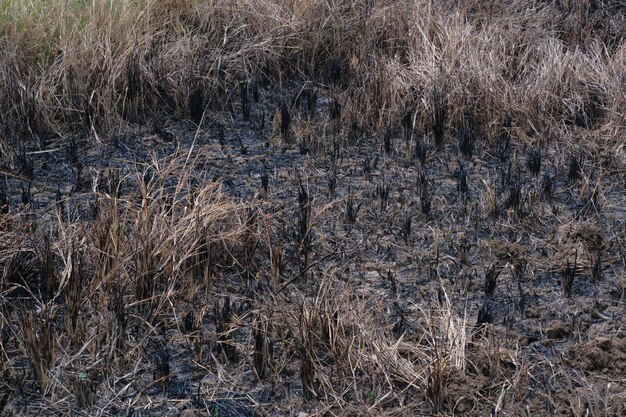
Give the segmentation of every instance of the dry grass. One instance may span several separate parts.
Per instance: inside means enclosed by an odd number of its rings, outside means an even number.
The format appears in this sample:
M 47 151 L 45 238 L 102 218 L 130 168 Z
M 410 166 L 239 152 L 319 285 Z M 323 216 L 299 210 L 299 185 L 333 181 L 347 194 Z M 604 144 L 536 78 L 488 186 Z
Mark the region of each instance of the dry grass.
M 606 330 L 596 342 L 575 327 L 579 311 L 569 326 L 540 328 L 551 340 L 566 335 L 580 338 L 580 350 L 562 354 L 553 344 L 523 350 L 511 323 L 496 324 L 504 298 L 512 321 L 526 315 L 528 276 L 539 281 L 537 270 L 561 276 L 558 303 L 571 302 L 579 276 L 589 273 L 595 285 L 602 283 L 603 264 L 623 272 L 623 232 L 612 218 L 611 230 L 596 230 L 584 221 L 604 209 L 607 177 L 623 178 L 626 164 L 626 13 L 623 2 L 579 0 L 553 2 L 333 0 L 329 1 L 279 0 L 5 1 L 0 1 L 0 152 L 4 175 L 23 182 L 21 211 L 14 210 L 4 185 L 0 183 L 0 381 L 0 416 L 14 415 L 5 402 L 27 397 L 24 414 L 139 415 L 143 410 L 176 416 L 182 406 L 240 416 L 250 412 L 295 415 L 304 409 L 312 415 L 609 415 L 623 411 L 620 394 L 599 387 L 597 377 L 566 362 L 573 357 L 595 358 L 598 351 L 623 353 L 623 331 Z M 260 90 L 279 91 L 274 113 L 261 115 L 275 135 L 265 140 L 286 150 L 296 145 L 327 168 L 326 184 L 312 184 L 304 166 L 289 172 L 293 207 L 271 208 L 270 174 L 261 173 L 261 190 L 252 201 L 238 202 L 227 197 L 218 181 L 205 177 L 196 143 L 211 113 L 235 115 L 239 108 L 246 123 L 262 123 L 249 115 Z M 163 118 L 189 119 L 196 129 L 192 147 L 172 155 L 94 172 L 91 190 L 80 190 L 82 168 L 77 152 L 139 126 L 152 126 L 152 134 L 179 141 L 161 127 Z M 77 186 L 45 213 L 36 212 L 30 193 L 36 154 L 66 149 Z M 385 153 L 363 163 L 369 198 L 347 186 L 346 198 L 336 198 L 345 183 L 349 154 L 370 136 Z M 376 264 L 379 280 L 371 284 L 372 261 L 360 257 L 397 250 L 418 266 L 405 281 Z M 458 137 L 460 209 L 452 209 L 443 190 L 452 173 L 445 153 Z M 542 243 L 542 256 L 481 237 L 482 226 L 514 242 L 518 229 Z M 552 201 L 557 176 L 569 178 L 560 200 L 577 203 L 572 229 L 563 225 Z M 402 129 L 401 173 L 384 171 L 395 163 L 393 132 Z M 471 181 L 486 155 L 497 159 L 497 172 Z M 76 218 L 72 193 L 89 199 L 90 218 Z M 480 306 L 457 303 L 478 287 Z M 526 166 L 542 190 L 521 179 Z M 610 250 L 603 252 L 602 237 L 611 235 Z M 365 231 L 365 222 L 387 229 Z M 249 151 L 239 138 L 240 154 Z M 224 126 L 217 135 L 223 147 Z
M 119 126 L 122 121 L 145 122 L 164 108 L 169 113 L 190 117 L 189 99 L 196 94 L 201 109 L 230 106 L 244 80 L 279 82 L 293 77 L 333 85 L 349 119 L 364 128 L 396 126 L 407 111 L 418 110 L 417 127 L 430 131 L 430 113 L 437 114 L 429 97 L 435 92 L 444 98 L 450 112 L 447 123 L 460 128 L 465 113 L 470 113 L 491 140 L 499 136 L 502 117 L 511 116 L 519 123 L 519 134 L 550 140 L 571 134 L 573 124 L 584 127 L 607 140 L 619 140 L 624 105 L 624 64 L 624 13 L 618 2 L 607 2 L 601 7 L 590 1 L 563 2 L 560 7 L 552 4 L 516 2 L 506 6 L 491 2 L 449 1 L 439 5 L 424 0 L 410 4 L 344 1 L 315 3 L 300 1 L 233 0 L 216 2 L 122 1 L 4 2 L 0 31 L 3 35 L 0 82 L 5 144 L 42 135 L 56 136 L 78 131 L 95 137 Z
M 32 223 L 13 216 L 11 227 L 3 232 L 2 263 L 5 267 L 3 277 L 2 329 L 9 329 L 16 345 L 3 345 L 5 360 L 15 354 L 6 350 L 19 345 L 33 370 L 43 395 L 63 398 L 76 382 L 98 385 L 121 370 L 137 373 L 146 357 L 146 346 L 158 339 L 160 325 L 165 327 L 172 316 L 178 324 L 181 306 L 203 306 L 210 300 L 213 274 L 218 270 L 237 267 L 237 254 L 243 250 L 239 241 L 248 228 L 242 222 L 245 207 L 228 201 L 215 183 L 198 184 L 189 177 L 193 163 L 186 164 L 184 156 L 149 162 L 134 174 L 126 177 L 111 175 L 105 191 L 95 193 L 92 205 L 95 221 L 72 223 L 63 220 L 62 208 L 57 208 L 57 219 L 34 229 Z M 121 186 L 139 189 L 138 197 L 128 199 L 117 195 Z M 4 370 L 8 378 L 18 378 L 16 364 Z M 58 328 L 55 324 L 58 312 L 67 319 Z M 17 269 L 9 267 L 17 257 L 22 261 Z M 47 257 L 52 257 L 53 266 L 45 267 Z M 39 242 L 51 242 L 51 248 L 39 246 Z M 12 327 L 16 314 L 19 318 L 20 326 Z M 204 307 L 197 314 L 204 314 Z

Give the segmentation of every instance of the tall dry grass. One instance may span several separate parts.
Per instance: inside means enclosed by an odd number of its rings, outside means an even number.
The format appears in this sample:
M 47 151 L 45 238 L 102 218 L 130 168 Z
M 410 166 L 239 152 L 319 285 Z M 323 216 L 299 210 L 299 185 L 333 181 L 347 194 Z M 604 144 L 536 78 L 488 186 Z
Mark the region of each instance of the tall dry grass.
M 394 2 L 372 1 L 331 1 L 325 2 L 249 0 L 207 1 L 96 1 L 4 2 L 0 9 L 2 42 L 0 46 L 0 94 L 3 147 L 23 141 L 78 132 L 95 137 L 129 122 L 144 123 L 162 112 L 189 117 L 189 96 L 199 90 L 205 108 L 227 107 L 242 80 L 294 80 L 319 82 L 337 95 L 354 123 L 363 128 L 396 127 L 406 111 L 418 109 L 417 126 L 428 130 L 431 92 L 438 87 L 444 94 L 451 112 L 447 123 L 458 127 L 465 112 L 471 111 L 488 138 L 497 137 L 503 116 L 511 116 L 525 135 L 562 138 L 580 126 L 602 138 L 619 139 L 623 128 L 626 49 L 624 38 L 626 23 L 624 10 L 619 1 L 598 3 L 589 1 L 537 2 L 434 1 Z

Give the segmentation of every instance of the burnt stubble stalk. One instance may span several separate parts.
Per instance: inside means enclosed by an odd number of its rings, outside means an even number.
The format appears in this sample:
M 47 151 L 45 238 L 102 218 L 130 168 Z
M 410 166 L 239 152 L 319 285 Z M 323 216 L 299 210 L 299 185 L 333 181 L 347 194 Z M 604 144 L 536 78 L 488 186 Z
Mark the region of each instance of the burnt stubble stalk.
M 471 244 L 469 242 L 466 238 L 463 238 L 463 239 L 459 245 L 459 258 L 460 262 L 464 265 L 469 265 L 469 252 L 471 248 Z
M 401 236 L 404 242 L 408 245 L 410 241 L 411 236 L 412 220 L 412 216 L 410 212 L 406 212 L 408 213 L 405 213 L 404 219 L 401 231 Z
M 41 282 L 40 289 L 43 302 L 46 303 L 52 299 L 57 289 L 56 275 L 54 269 L 54 254 L 51 245 L 51 236 L 45 236 L 42 252 L 43 269 L 41 273 Z
M 354 199 L 350 193 L 346 202 L 346 219 L 347 223 L 352 224 L 356 222 L 358 214 L 361 208 L 361 202 L 357 205 L 355 205 Z
M 433 136 L 435 145 L 437 149 L 441 148 L 444 142 L 446 125 L 448 113 L 448 102 L 445 95 L 438 87 L 434 87 L 431 94 L 431 129 Z
M 568 178 L 570 184 L 575 184 L 581 177 L 582 170 L 579 159 L 576 155 L 571 155 L 568 168 Z
M 273 348 L 272 341 L 269 336 L 270 323 L 269 318 L 261 317 L 257 317 L 253 326 L 253 363 L 256 376 L 260 380 L 268 379 L 271 374 L 273 363 Z
M 342 78 L 342 65 L 341 58 L 337 56 L 335 56 L 332 60 L 330 65 L 329 76 L 331 82 L 335 84 L 340 83 Z
M 336 170 L 331 170 L 331 171 L 328 175 L 327 181 L 327 185 L 329 194 L 331 197 L 335 195 L 335 193 L 337 185 L 337 177 Z
M 414 134 L 413 133 L 413 111 L 409 111 L 402 117 L 402 127 L 403 135 L 405 143 L 405 157 L 408 161 L 412 154 L 411 148 Z
M 541 149 L 532 149 L 528 151 L 527 158 L 527 165 L 529 170 L 533 176 L 537 177 L 541 170 Z
M 463 118 L 463 123 L 461 127 L 458 132 L 458 143 L 459 149 L 462 155 L 467 159 L 471 159 L 472 157 L 476 135 L 474 129 L 473 119 L 470 113 L 466 113 Z
M 497 263 L 493 263 L 485 272 L 485 279 L 484 290 L 485 298 L 489 299 L 493 299 L 495 295 L 497 284 L 497 280 L 500 270 Z
M 21 201 L 24 206 L 28 205 L 32 203 L 32 195 L 31 191 L 32 187 L 32 183 L 33 182 L 29 181 L 25 188 L 24 185 L 20 185 L 21 191 Z
M 388 270 L 386 275 L 385 278 L 389 285 L 389 286 L 391 293 L 392 298 L 395 298 L 397 295 L 397 284 L 396 275 L 393 271 L 389 270 Z
M 309 144 L 311 139 L 307 136 L 303 136 L 301 142 L 300 140 L 299 147 L 300 155 L 304 156 L 308 154 L 309 154 L 310 149 Z
M 485 299 L 478 313 L 476 325 L 477 335 L 484 335 L 486 329 L 488 324 L 493 323 L 494 319 L 492 309 L 493 309 L 490 301 Z
M 245 215 L 245 227 L 242 239 L 245 273 L 248 278 L 251 278 L 254 274 L 256 267 L 254 260 L 255 254 L 258 248 L 259 243 L 257 234 L 258 210 L 255 208 L 247 208 Z
M 392 153 L 392 131 L 388 126 L 386 129 L 383 137 L 384 141 L 384 148 L 385 154 L 389 155 L 390 154 Z
M 290 110 L 287 104 L 286 100 L 282 100 L 280 104 L 280 130 L 283 138 L 283 142 L 288 145 L 290 142 L 290 133 L 291 117 Z
M 432 196 L 431 188 L 429 184 L 429 180 L 427 174 L 422 169 L 418 174 L 417 182 L 418 184 L 418 190 L 420 198 L 420 207 L 422 214 L 429 215 L 431 210 Z
M 204 113 L 205 103 L 205 95 L 203 90 L 199 85 L 193 88 L 188 97 L 188 109 L 191 121 L 197 124 L 199 124 L 202 119 Z
M 371 162 L 370 157 L 369 155 L 366 155 L 363 161 L 362 171 L 366 179 L 366 181 L 371 183 L 372 177 L 372 166 Z
M 516 214 L 520 213 L 521 206 L 522 200 L 521 191 L 521 187 L 518 179 L 513 179 L 510 183 L 509 189 L 509 193 L 508 197 L 506 201 L 506 208 L 513 209 Z
M 25 352 L 30 364 L 35 377 L 40 384 L 41 391 L 44 392 L 48 387 L 50 383 L 49 372 L 57 357 L 57 352 L 56 343 L 57 337 L 55 327 L 56 313 L 55 315 L 53 303 L 47 303 L 39 312 L 23 309 L 18 310 L 18 314 L 20 321 L 20 327 L 23 331 L 20 341 L 21 347 Z
M 250 120 L 250 112 L 251 106 L 249 96 L 249 92 L 250 86 L 248 81 L 244 81 L 239 84 L 240 90 L 241 107 L 243 119 L 246 122 Z
M 552 176 L 547 172 L 545 172 L 542 179 L 541 186 L 541 196 L 546 202 L 551 203 L 554 189 L 554 180 Z
M 315 367 L 313 341 L 314 333 L 312 312 L 307 306 L 301 306 L 299 331 L 300 340 L 298 344 L 298 349 L 300 360 L 300 378 L 302 386 L 304 401 L 309 401 L 313 399 L 317 396 L 315 388 Z
M 602 276 L 602 253 L 599 251 L 591 256 L 591 274 L 593 282 L 597 284 L 600 280 Z
M 28 180 L 32 180 L 34 175 L 34 164 L 33 159 L 24 142 L 19 146 L 19 151 L 16 158 L 17 160 L 17 166 L 16 175 L 21 176 Z
M 423 134 L 415 134 L 415 143 L 412 154 L 412 157 L 420 162 L 422 166 L 426 166 L 426 145 Z
M 83 261 L 80 252 L 76 250 L 76 243 L 72 243 L 71 258 L 70 262 L 71 268 L 69 275 L 69 282 L 68 282 L 66 298 L 67 297 L 69 326 L 71 337 L 74 343 L 78 343 L 80 335 L 78 331 L 79 317 L 82 302 L 81 293 L 82 295 L 83 275 Z
M 8 214 L 10 210 L 10 206 L 9 193 L 7 185 L 7 174 L 0 174 L 0 214 L 4 215 Z
M 308 117 L 312 120 L 315 116 L 318 100 L 318 93 L 317 89 L 313 88 L 310 88 L 306 90 L 307 94 L 306 95 L 307 101 Z
M 129 122 L 139 122 L 143 115 L 140 112 L 142 108 L 140 101 L 141 99 L 140 95 L 142 86 L 141 83 L 141 75 L 139 65 L 139 55 L 136 49 L 133 51 L 126 64 L 126 88 L 125 117 Z M 89 116 L 86 117 L 88 125 L 87 128 L 91 128 L 92 122 Z
M 238 362 L 239 358 L 239 353 L 233 339 L 233 315 L 230 298 L 229 296 L 225 297 L 221 306 L 216 302 L 214 309 L 214 317 L 219 348 L 226 360 L 232 363 Z
M 376 187 L 375 195 L 379 202 L 379 209 L 382 214 L 386 211 L 389 199 L 390 193 L 390 187 L 385 181 L 384 175 L 380 184 Z
M 574 262 L 572 265 L 568 260 L 562 271 L 562 282 L 563 298 L 570 298 L 572 293 L 572 289 L 576 273 L 576 256 Z
M 511 137 L 512 119 L 510 116 L 505 116 L 502 121 L 501 131 L 499 139 L 497 146 L 497 156 L 500 162 L 503 163 L 508 159 L 509 153 L 509 146 L 511 141 Z
M 261 184 L 261 189 L 263 192 L 264 196 L 268 196 L 267 195 L 269 188 L 269 175 L 268 168 L 264 167 L 261 172 L 260 178 Z
M 457 188 L 459 194 L 460 200 L 464 203 L 462 204 L 467 204 L 469 191 L 468 180 L 468 175 L 465 163 L 459 159 L 458 179 Z
M 154 382 L 160 389 L 164 393 L 166 393 L 169 387 L 169 383 L 171 375 L 170 362 L 170 356 L 167 344 L 160 343 L 153 357 L 154 363 L 154 369 L 153 378 Z
M 81 372 L 80 371 L 72 383 L 72 387 L 76 403 L 79 409 L 83 410 L 87 410 L 95 404 L 97 399 L 96 392 L 97 385 L 95 381 L 91 381 L 85 373 Z
M 195 332 L 199 329 L 197 329 L 196 318 L 196 314 L 193 309 L 186 313 L 183 320 L 183 327 L 184 331 L 186 334 L 190 334 Z
M 270 252 L 270 256 L 271 270 L 273 282 L 279 284 L 282 282 L 283 264 L 283 247 L 282 243 L 276 243 L 271 245 Z
M 336 97 L 331 103 L 329 110 L 329 117 L 331 122 L 332 130 L 332 134 L 337 134 L 340 130 L 341 126 L 341 122 L 342 108 L 341 104 Z
M 442 411 L 445 399 L 446 391 L 446 380 L 447 366 L 445 358 L 440 357 L 436 357 L 434 362 L 431 367 L 428 380 L 427 395 L 432 405 L 433 410 L 437 415 Z
M 300 272 L 303 273 L 307 268 L 309 263 L 309 259 L 312 247 L 311 244 L 311 216 L 312 210 L 311 201 L 308 189 L 303 184 L 298 174 L 297 178 L 298 182 L 298 247 L 301 257 Z

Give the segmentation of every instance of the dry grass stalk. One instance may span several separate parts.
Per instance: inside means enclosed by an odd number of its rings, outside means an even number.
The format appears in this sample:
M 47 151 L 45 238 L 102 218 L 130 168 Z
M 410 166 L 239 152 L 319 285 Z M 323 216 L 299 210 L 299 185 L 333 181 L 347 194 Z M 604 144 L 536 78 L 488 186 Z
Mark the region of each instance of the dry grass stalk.
M 29 360 L 31 367 L 36 379 L 41 385 L 41 391 L 44 392 L 48 389 L 51 382 L 49 378 L 49 372 L 55 362 L 57 357 L 55 319 L 56 316 L 51 303 L 41 307 L 40 313 L 28 310 L 23 310 L 19 312 L 20 316 L 20 327 L 23 332 L 20 338 L 20 346 Z

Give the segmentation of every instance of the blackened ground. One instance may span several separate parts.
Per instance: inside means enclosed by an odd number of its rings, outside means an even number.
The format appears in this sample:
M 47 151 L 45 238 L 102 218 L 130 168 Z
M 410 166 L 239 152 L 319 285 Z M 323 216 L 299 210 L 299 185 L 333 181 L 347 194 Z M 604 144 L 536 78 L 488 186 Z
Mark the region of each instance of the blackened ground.
M 162 119 L 149 126 L 126 126 L 113 137 L 78 139 L 78 163 L 69 157 L 67 141 L 51 141 L 46 149 L 31 150 L 33 181 L 11 174 L 6 175 L 11 212 L 31 213 L 40 225 L 50 224 L 57 215 L 70 222 L 91 222 L 94 190 L 111 194 L 119 179 L 121 196 L 137 194 L 135 176 L 149 165 L 177 154 L 187 157 L 199 182 L 218 181 L 227 195 L 258 210 L 259 217 L 270 219 L 269 234 L 284 245 L 283 283 L 265 282 L 260 265 L 248 279 L 226 273 L 214 281 L 218 301 L 229 294 L 245 329 L 250 301 L 264 291 L 315 296 L 319 275 L 333 275 L 338 287 L 351 286 L 354 294 L 387 311 L 389 331 L 406 340 L 419 343 L 421 330 L 416 321 L 435 300 L 448 297 L 457 316 L 466 317 L 471 339 L 484 338 L 498 354 L 467 345 L 467 369 L 449 374 L 444 411 L 480 416 L 496 407 L 507 415 L 568 415 L 579 410 L 606 408 L 611 416 L 626 412 L 626 340 L 623 322 L 626 312 L 625 228 L 626 224 L 624 155 L 605 155 L 591 144 L 516 136 L 515 123 L 499 142 L 489 144 L 477 127 L 472 133 L 447 130 L 442 148 L 437 150 L 430 135 L 407 128 L 389 131 L 390 142 L 385 146 L 385 135 L 360 132 L 342 122 L 333 98 L 321 88 L 313 115 L 304 100 L 287 108 L 290 121 L 285 139 L 285 107 L 300 90 L 295 84 L 290 89 L 262 91 L 260 102 L 251 102 L 249 120 L 244 122 L 239 104 L 230 112 L 207 111 L 199 127 L 190 121 Z M 219 386 L 215 366 L 197 366 L 192 345 L 179 330 L 180 325 L 171 325 L 146 352 L 146 373 L 157 372 L 161 355 L 167 355 L 171 377 L 166 388 L 152 383 L 153 375 L 135 383 L 137 406 L 123 409 L 124 401 L 98 405 L 105 415 L 196 415 L 209 412 L 219 416 L 294 415 L 301 411 L 323 411 L 324 397 L 304 402 L 297 353 L 275 381 L 260 383 L 249 368 L 229 386 Z M 311 203 L 310 255 L 306 266 L 298 246 L 301 190 L 305 190 Z M 2 388 L 15 415 L 33 414 L 32 401 L 24 392 Z M 418 405 L 405 405 L 406 414 L 432 411 L 422 393 L 413 393 Z M 209 338 L 214 334 L 215 313 L 203 316 L 200 326 Z M 497 375 L 523 375 L 528 379 L 520 384 L 493 377 Z M 233 341 L 243 347 L 251 342 L 241 330 Z M 219 372 L 232 372 L 248 359 L 240 358 L 237 366 L 225 363 Z M 207 361 L 221 352 L 216 348 L 206 353 Z M 509 400 L 504 405 L 497 401 L 503 391 Z M 524 387 L 520 392 L 508 393 L 511 386 Z M 592 272 L 599 254 L 601 267 Z M 573 277 L 570 289 L 567 284 L 568 273 Z M 484 286 L 489 276 L 492 287 Z

